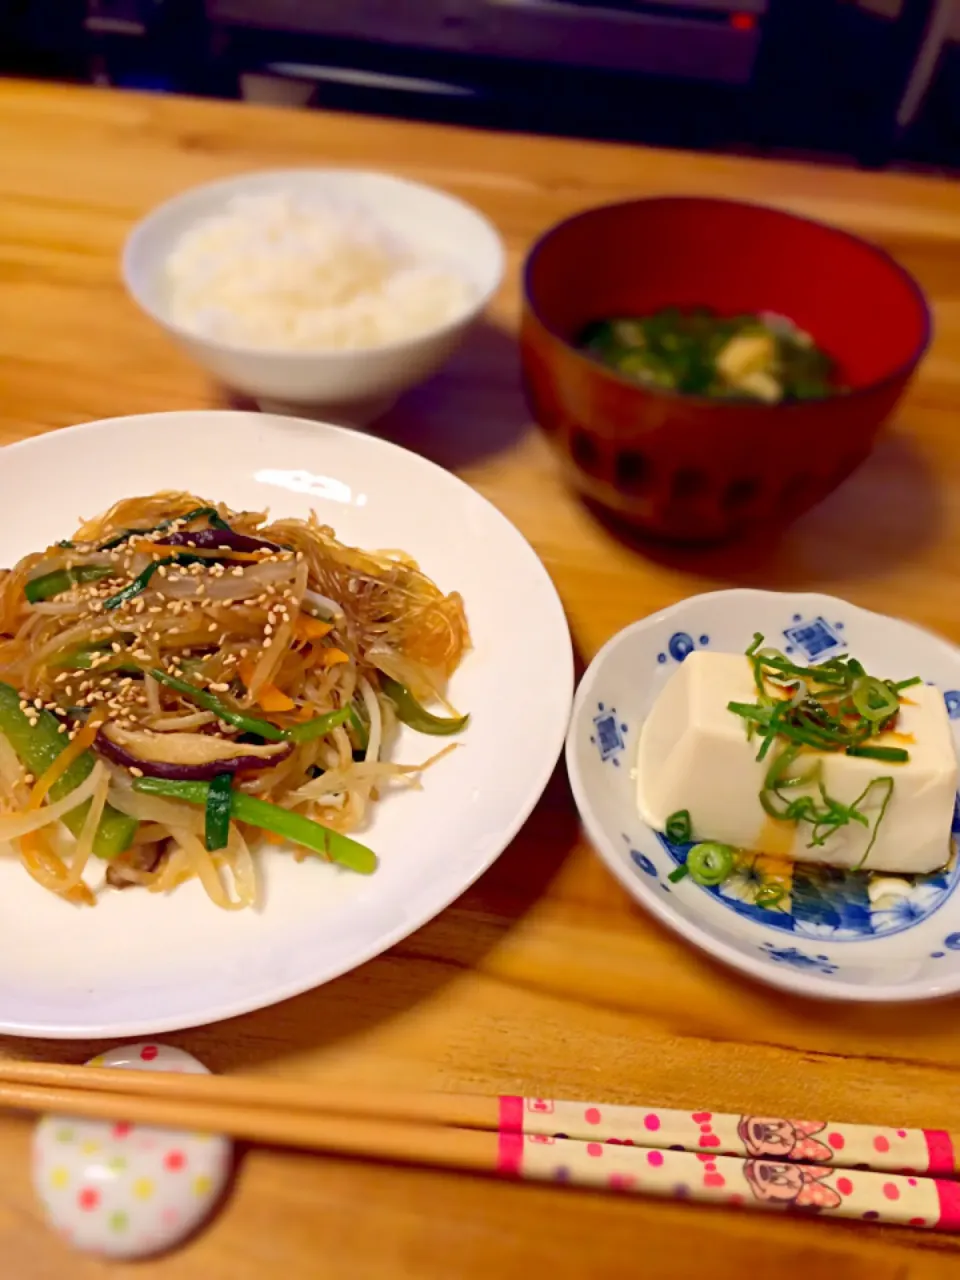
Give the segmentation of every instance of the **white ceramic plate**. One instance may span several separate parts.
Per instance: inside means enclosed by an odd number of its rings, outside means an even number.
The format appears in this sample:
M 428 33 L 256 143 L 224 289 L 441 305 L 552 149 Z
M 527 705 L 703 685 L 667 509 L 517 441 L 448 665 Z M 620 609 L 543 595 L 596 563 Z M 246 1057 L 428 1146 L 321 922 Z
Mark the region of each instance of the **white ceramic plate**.
M 269 848 L 261 855 L 266 891 L 262 910 L 226 913 L 213 906 L 195 882 L 164 898 L 132 890 L 105 894 L 95 909 L 75 909 L 40 889 L 13 860 L 0 864 L 0 1032 L 63 1038 L 137 1036 L 225 1018 L 293 996 L 361 964 L 430 920 L 488 868 L 517 832 L 542 793 L 561 750 L 573 689 L 571 641 L 556 590 L 532 549 L 504 517 L 460 480 L 420 457 L 377 439 L 326 425 L 256 414 L 196 411 L 113 419 L 47 435 L 4 449 L 0 458 L 0 565 L 72 532 L 79 517 L 93 515 L 123 496 L 179 487 L 250 510 L 269 506 L 275 515 L 307 516 L 311 506 L 347 543 L 406 549 L 444 590 L 462 591 L 475 646 L 450 684 L 452 700 L 473 716 L 460 748 L 424 774 L 423 789 L 385 797 L 363 837 L 382 858 L 376 875 L 364 878 Z M 436 750 L 436 741 L 405 730 L 393 758 L 416 762 Z
M 620 631 L 599 653 L 584 676 L 576 697 L 565 750 L 573 791 L 592 844 L 629 892 L 666 924 L 715 957 L 757 979 L 801 994 L 862 1001 L 908 1001 L 960 992 L 960 898 L 956 857 L 947 871 L 912 882 L 886 876 L 882 894 L 874 881 L 874 901 L 868 893 L 869 878 L 862 872 L 821 876 L 800 864 L 794 864 L 787 897 L 770 909 L 754 902 L 764 880 L 763 867 L 708 890 L 687 879 L 669 882 L 684 850 L 643 824 L 635 804 L 635 759 L 639 726 L 671 671 L 694 647 L 742 653 L 758 630 L 770 644 L 811 662 L 848 652 L 880 676 L 902 680 L 916 674 L 941 689 L 960 746 L 960 651 L 941 639 L 908 623 L 866 611 L 832 596 L 733 590 L 695 596 Z M 954 814 L 954 840 L 960 832 L 960 804 Z

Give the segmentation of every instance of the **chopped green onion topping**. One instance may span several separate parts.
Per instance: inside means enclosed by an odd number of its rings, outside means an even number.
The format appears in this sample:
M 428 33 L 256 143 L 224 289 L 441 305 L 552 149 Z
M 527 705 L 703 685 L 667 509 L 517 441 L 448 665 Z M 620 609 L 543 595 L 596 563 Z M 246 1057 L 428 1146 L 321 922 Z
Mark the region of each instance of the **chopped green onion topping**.
M 782 886 L 774 884 L 764 884 L 758 891 L 754 900 L 755 905 L 762 908 L 768 909 L 778 905 L 785 896 L 785 891 Z
M 849 756 L 872 759 L 885 762 L 896 763 L 903 763 L 909 761 L 909 754 L 907 750 L 902 748 L 875 746 L 852 746 L 847 748 L 845 754 Z
M 669 840 L 673 843 L 688 843 L 692 836 L 692 826 L 689 811 L 684 809 L 671 814 L 667 819 L 665 832 Z
M 853 804 L 844 804 L 828 794 L 822 780 L 822 761 L 816 760 L 811 768 L 794 775 L 789 772 L 803 750 L 838 753 L 890 763 L 906 763 L 910 757 L 905 748 L 873 745 L 870 740 L 893 726 L 900 711 L 900 691 L 922 682 L 918 676 L 896 683 L 870 676 L 855 657 L 835 657 L 813 667 L 799 666 L 778 650 L 763 647 L 763 636 L 757 633 L 745 651 L 753 671 L 757 695 L 756 703 L 730 701 L 727 709 L 746 723 L 748 740 L 759 734 L 758 761 L 772 757 L 759 797 L 762 807 L 773 819 L 811 827 L 808 847 L 821 847 L 842 827 L 854 822 L 871 830 L 863 862 L 872 850 L 894 786 L 893 778 L 874 777 Z M 883 796 L 873 824 L 861 807 L 881 787 Z M 790 789 L 806 787 L 809 793 L 791 798 Z
M 691 878 L 700 885 L 709 887 L 718 885 L 725 881 L 733 869 L 735 862 L 735 851 L 731 846 L 716 842 L 703 842 L 693 846 L 687 855 L 686 866 Z
M 873 723 L 881 723 L 897 713 L 899 709 L 899 700 L 896 690 L 874 678 L 861 675 L 854 684 L 851 693 L 851 699 L 856 709 L 863 718 Z

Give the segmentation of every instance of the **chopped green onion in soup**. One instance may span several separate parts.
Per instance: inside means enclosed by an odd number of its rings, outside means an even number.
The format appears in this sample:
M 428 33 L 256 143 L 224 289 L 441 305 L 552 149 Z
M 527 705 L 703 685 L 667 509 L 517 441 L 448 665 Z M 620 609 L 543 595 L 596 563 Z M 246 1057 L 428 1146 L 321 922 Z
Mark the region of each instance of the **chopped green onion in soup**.
M 837 381 L 835 362 L 803 331 L 787 318 L 768 312 L 726 317 L 705 306 L 686 310 L 667 306 L 649 316 L 626 316 L 606 318 L 587 325 L 577 339 L 577 345 L 609 368 L 642 385 L 721 399 L 774 403 L 824 398 L 846 389 Z

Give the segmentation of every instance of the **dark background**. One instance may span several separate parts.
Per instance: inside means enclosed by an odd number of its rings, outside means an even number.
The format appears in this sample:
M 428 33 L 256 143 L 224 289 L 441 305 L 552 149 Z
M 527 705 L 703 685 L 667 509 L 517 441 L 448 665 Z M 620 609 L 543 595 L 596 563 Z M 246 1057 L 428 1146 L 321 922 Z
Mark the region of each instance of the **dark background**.
M 960 169 L 960 46 L 936 35 L 949 8 L 960 37 L 960 0 L 734 0 L 322 0 L 0 0 L 0 72 L 223 97 L 262 96 L 264 91 L 330 108 L 511 129 L 763 154 L 792 154 L 867 166 L 894 164 Z M 901 105 L 933 23 L 934 68 L 914 110 L 904 118 Z

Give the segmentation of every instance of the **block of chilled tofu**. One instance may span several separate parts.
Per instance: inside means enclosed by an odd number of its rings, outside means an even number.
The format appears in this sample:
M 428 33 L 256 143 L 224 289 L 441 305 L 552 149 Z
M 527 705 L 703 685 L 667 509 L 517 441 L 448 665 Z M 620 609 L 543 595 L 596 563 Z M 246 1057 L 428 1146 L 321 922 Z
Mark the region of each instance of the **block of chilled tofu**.
M 757 696 L 751 665 L 744 655 L 695 651 L 677 668 L 659 694 L 640 731 L 637 764 L 637 802 L 641 816 L 654 830 L 664 831 L 669 817 L 680 809 L 689 811 L 694 837 L 788 858 L 849 868 L 859 866 L 870 841 L 883 796 L 882 788 L 875 788 L 861 808 L 871 826 L 850 822 L 833 833 L 823 846 L 809 848 L 812 826 L 769 818 L 758 800 L 771 759 L 756 761 L 759 739 L 747 740 L 744 720 L 728 710 L 728 702 L 755 703 Z M 822 761 L 822 779 L 828 795 L 845 804 L 853 803 L 873 777 L 891 776 L 896 784 L 864 869 L 919 874 L 943 867 L 950 856 L 951 824 L 959 770 L 951 729 L 939 690 L 918 684 L 905 693 L 895 734 L 884 734 L 870 741 L 876 745 L 908 747 L 910 759 L 900 764 L 825 752 L 803 752 L 793 773 L 808 767 L 814 758 Z M 804 787 L 789 790 L 790 799 L 804 794 Z M 775 752 L 784 749 L 780 741 L 770 748 Z

